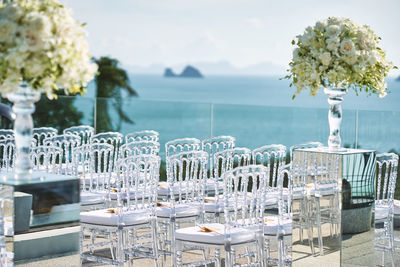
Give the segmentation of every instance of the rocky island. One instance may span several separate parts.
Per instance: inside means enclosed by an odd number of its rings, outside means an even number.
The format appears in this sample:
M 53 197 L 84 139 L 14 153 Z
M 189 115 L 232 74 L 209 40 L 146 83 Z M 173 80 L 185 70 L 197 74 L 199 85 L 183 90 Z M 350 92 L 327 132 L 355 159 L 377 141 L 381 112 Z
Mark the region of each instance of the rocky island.
M 202 78 L 204 77 L 200 72 L 199 70 L 189 65 L 185 67 L 181 74 L 178 75 L 174 73 L 172 69 L 170 68 L 166 68 L 164 73 L 164 77 L 174 77 L 193 78 Z

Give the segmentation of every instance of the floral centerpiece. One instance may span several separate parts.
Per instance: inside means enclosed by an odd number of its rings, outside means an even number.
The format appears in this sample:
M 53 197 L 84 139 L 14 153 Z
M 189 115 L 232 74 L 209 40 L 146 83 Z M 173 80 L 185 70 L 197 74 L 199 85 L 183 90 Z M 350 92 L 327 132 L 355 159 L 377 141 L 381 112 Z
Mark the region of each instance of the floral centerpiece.
M 321 87 L 325 88 L 325 92 L 328 96 L 331 107 L 329 115 L 330 129 L 331 134 L 328 141 L 329 148 L 340 148 L 340 141 L 341 103 L 343 99 L 343 95 L 347 93 L 347 89 L 354 89 L 356 93 L 364 91 L 369 94 L 373 93 L 385 98 L 387 94 L 387 85 L 384 79 L 390 70 L 396 67 L 386 59 L 385 51 L 379 45 L 380 38 L 366 25 L 361 25 L 346 18 L 339 18 L 331 17 L 325 20 L 319 21 L 313 26 L 307 27 L 302 35 L 298 35 L 292 43 L 295 47 L 292 60 L 289 64 L 289 73 L 285 78 L 291 80 L 290 86 L 294 85 L 297 89 L 293 98 L 303 90 L 309 90 L 314 97 Z
M 387 86 L 384 79 L 392 68 L 396 68 L 386 58 L 385 52 L 379 45 L 380 38 L 366 25 L 361 25 L 350 20 L 351 19 L 330 17 L 326 20 L 317 22 L 314 27 L 307 27 L 302 35 L 297 35 L 297 41 L 293 40 L 292 44 L 296 47 L 293 52 L 293 58 L 290 64 L 290 73 L 286 78 L 291 79 L 293 84 L 297 89 L 296 94 L 308 89 L 313 96 L 320 90 L 318 88 L 332 86 L 342 86 L 369 93 L 375 93 L 382 97 L 386 96 L 386 92 Z
M 63 6 L 56 0 L 16 0 L 0 7 L 0 90 L 3 97 L 17 89 L 22 81 L 26 82 L 32 89 L 45 93 L 50 98 L 54 97 L 56 91 L 62 88 L 66 94 L 84 93 L 87 83 L 92 80 L 97 69 L 96 65 L 90 61 L 90 56 L 85 31 L 80 23 L 73 18 L 71 10 Z
M 32 136 L 33 123 L 30 115 L 34 110 L 34 104 L 39 98 L 41 93 L 45 93 L 47 97 L 51 99 L 57 96 L 57 91 L 62 90 L 67 94 L 84 94 L 88 82 L 92 80 L 97 70 L 97 65 L 92 63 L 86 38 L 86 33 L 82 25 L 72 17 L 72 11 L 60 4 L 59 0 L 16 0 L 0 5 L 0 92 L 3 97 L 8 97 L 14 104 L 13 109 L 16 114 L 16 120 L 14 125 L 17 153 L 15 172 L 21 176 L 28 176 L 31 170 L 28 152 Z

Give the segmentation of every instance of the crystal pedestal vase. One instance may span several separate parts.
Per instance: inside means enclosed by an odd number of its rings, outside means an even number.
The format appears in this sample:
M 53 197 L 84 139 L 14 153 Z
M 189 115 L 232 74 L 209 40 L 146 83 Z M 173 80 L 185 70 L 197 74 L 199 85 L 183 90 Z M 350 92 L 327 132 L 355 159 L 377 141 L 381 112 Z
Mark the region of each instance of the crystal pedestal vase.
M 13 104 L 12 110 L 15 114 L 14 128 L 16 151 L 15 172 L 14 179 L 27 180 L 32 178 L 32 166 L 29 153 L 32 140 L 33 123 L 32 114 L 35 110 L 35 105 L 33 104 L 40 99 L 40 93 L 31 89 L 26 83 L 22 83 L 16 92 L 10 93 L 6 96 Z
M 328 116 L 330 130 L 330 134 L 328 140 L 328 148 L 331 150 L 339 150 L 341 147 L 341 143 L 340 130 L 342 118 L 342 109 L 341 104 L 343 101 L 343 96 L 348 93 L 346 88 L 324 88 L 324 92 L 328 97 L 328 102 L 330 105 Z

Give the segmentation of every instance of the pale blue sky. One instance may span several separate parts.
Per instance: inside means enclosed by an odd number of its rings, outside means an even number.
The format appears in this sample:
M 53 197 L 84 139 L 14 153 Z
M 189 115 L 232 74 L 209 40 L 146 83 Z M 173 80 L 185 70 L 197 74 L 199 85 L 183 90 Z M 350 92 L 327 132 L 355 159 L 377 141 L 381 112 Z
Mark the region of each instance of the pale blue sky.
M 318 20 L 332 16 L 347 17 L 363 24 L 368 24 L 382 39 L 381 43 L 388 56 L 396 65 L 400 65 L 400 0 L 338 0 L 334 1 L 312 0 L 295 1 L 275 0 L 156 0 L 60 0 L 73 10 L 76 17 L 80 22 L 86 22 L 91 50 L 94 56 L 108 55 L 117 58 L 124 64 L 145 66 L 158 63 L 166 65 L 182 64 L 194 62 L 208 62 L 227 61 L 238 67 L 265 62 L 272 62 L 284 66 L 290 61 L 292 48 L 290 42 L 297 35 L 303 32 L 304 28 L 314 24 Z

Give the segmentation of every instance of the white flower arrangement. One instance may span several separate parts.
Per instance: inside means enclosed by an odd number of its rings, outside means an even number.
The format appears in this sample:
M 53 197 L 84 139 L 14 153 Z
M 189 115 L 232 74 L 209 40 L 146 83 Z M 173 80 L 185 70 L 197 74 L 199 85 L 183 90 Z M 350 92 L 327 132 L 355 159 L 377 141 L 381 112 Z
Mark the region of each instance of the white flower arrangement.
M 296 46 L 293 52 L 293 56 L 292 60 L 289 64 L 290 68 L 289 73 L 285 78 L 291 80 L 290 86 L 294 85 L 297 89 L 293 98 L 303 90 L 310 90 L 310 94 L 315 96 L 321 87 L 340 87 L 351 88 L 358 92 L 364 91 L 369 94 L 374 93 L 382 97 L 386 96 L 386 92 L 387 86 L 384 80 L 390 70 L 396 67 L 391 62 L 387 61 L 385 53 L 379 45 L 380 38 L 367 26 L 353 22 L 349 19 L 331 17 L 326 20 L 317 22 L 313 27 L 307 27 L 302 35 L 296 36 L 297 41 L 293 40 L 292 44 Z
M 62 88 L 66 94 L 84 94 L 88 82 L 92 80 L 97 70 L 97 65 L 92 63 L 86 38 L 87 34 L 83 28 L 72 16 L 72 11 L 60 4 L 58 0 L 15 0 L 6 4 L 0 5 L 0 91 L 3 97 L 10 92 L 14 92 L 22 82 L 26 82 L 32 88 L 46 94 L 50 98 L 56 97 L 56 91 Z

